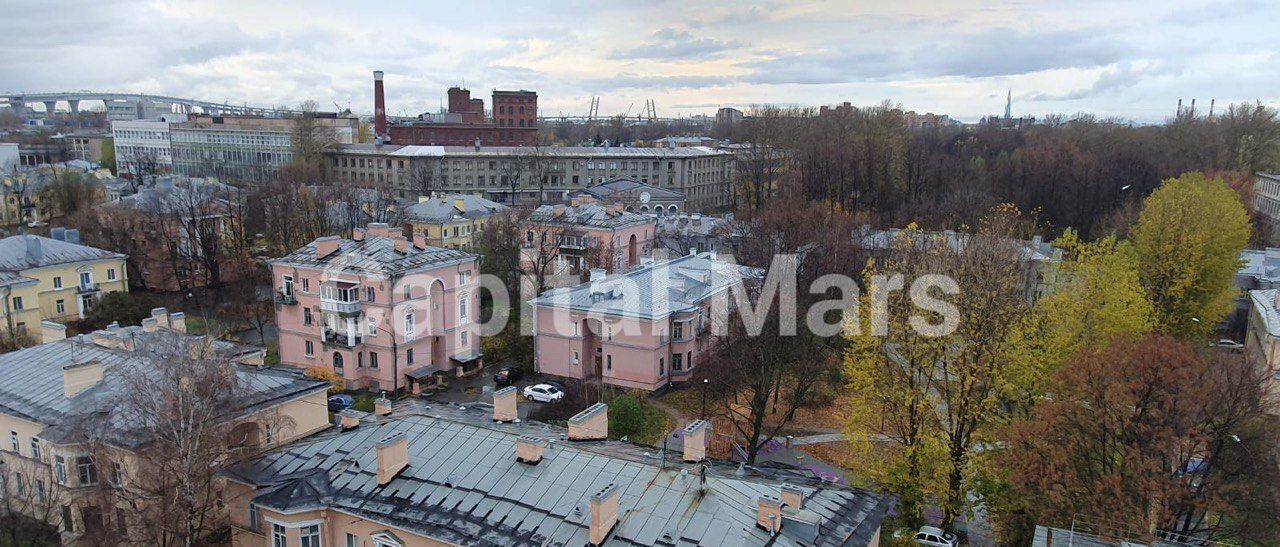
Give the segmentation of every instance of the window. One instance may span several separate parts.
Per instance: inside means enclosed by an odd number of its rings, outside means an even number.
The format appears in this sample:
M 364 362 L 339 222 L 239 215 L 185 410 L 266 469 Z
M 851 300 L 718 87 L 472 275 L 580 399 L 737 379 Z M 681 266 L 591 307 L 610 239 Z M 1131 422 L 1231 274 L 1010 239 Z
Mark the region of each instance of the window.
M 313 324 L 313 318 L 312 309 L 304 307 L 303 312 L 304 325 L 309 326 Z
M 17 311 L 23 310 L 23 297 L 13 297 L 12 300 L 13 304 L 12 305 L 12 310 Z
M 378 354 L 375 352 L 369 352 L 369 364 L 370 368 L 374 369 L 378 369 Z
M 411 365 L 414 364 L 413 350 L 414 349 L 410 348 L 406 350 L 406 362 Z
M 465 295 L 460 298 L 458 306 L 459 306 L 458 310 L 459 320 L 460 323 L 465 323 L 469 321 L 469 305 L 468 307 L 469 300 Z
M 91 272 L 80 272 L 79 277 L 80 287 L 90 287 L 92 284 L 92 276 Z
M 272 547 L 286 547 L 286 532 L 284 526 L 272 523 Z
M 459 338 L 459 345 L 462 349 L 468 347 L 469 343 L 469 337 L 467 332 L 461 332 Z
M 14 474 L 15 478 L 15 484 L 16 492 L 20 495 L 25 495 L 26 491 L 26 487 L 25 478 L 23 474 L 19 472 Z
M 54 475 L 55 481 L 61 484 L 67 483 L 66 465 L 64 457 L 60 455 L 55 455 L 54 462 Z
M 359 542 L 359 538 L 355 535 L 350 533 L 346 533 L 345 538 L 345 547 L 360 547 Z
M 579 362 L 579 353 L 577 350 L 573 350 L 572 355 L 572 359 L 571 364 L 577 365 Z
M 612 369 L 612 356 L 607 354 L 606 359 L 606 370 L 611 371 Z
M 18 453 L 20 452 L 19 445 L 19 441 L 18 434 L 12 430 L 9 435 L 11 451 Z
M 677 372 L 683 370 L 682 364 L 683 356 L 682 354 L 677 353 L 672 356 L 672 371 Z
M 683 322 L 673 322 L 673 334 L 672 336 L 674 340 L 680 340 L 684 338 L 683 334 L 684 328 Z
M 308 358 L 314 356 L 314 348 L 313 341 L 309 340 L 305 340 L 305 354 Z
M 367 324 L 367 335 L 371 337 L 376 336 L 377 326 L 377 322 L 375 318 L 369 317 Z
M 91 457 L 78 457 L 76 460 L 79 484 L 81 486 L 90 486 L 98 483 L 96 466 Z
M 32 437 L 30 443 L 31 457 L 37 460 L 41 460 L 41 448 L 40 443 L 38 438 Z
M 294 290 L 294 281 L 292 276 L 286 275 L 282 277 L 282 285 L 281 292 L 283 296 L 289 297 L 293 296 Z
M 59 315 L 65 313 L 65 300 L 60 299 L 55 302 L 56 311 Z
M 365 293 L 366 301 L 370 302 L 374 302 L 376 294 L 374 287 L 370 286 L 365 288 Z
M 255 503 L 249 503 L 248 518 L 249 529 L 256 532 L 260 529 L 261 523 L 261 516 Z
M 660 356 L 659 361 L 659 365 L 658 370 L 659 376 L 665 376 L 665 358 Z
M 692 356 L 692 352 L 689 350 L 686 354 L 685 365 L 687 369 L 692 369 L 693 365 Z
M 406 341 L 412 340 L 415 336 L 416 313 L 412 310 L 407 310 L 404 316 L 404 337 Z
M 88 312 L 91 308 L 94 302 L 92 293 L 87 293 L 80 296 L 81 306 L 83 312 Z
M 310 287 L 309 278 L 303 278 L 302 280 L 301 278 L 301 283 L 302 287 L 301 288 L 303 292 L 310 292 Z
M 108 281 L 112 281 L 116 280 L 116 270 L 113 268 L 109 268 L 107 271 L 107 277 Z
M 55 289 L 61 289 L 63 286 L 62 282 L 62 278 L 60 276 L 56 276 L 54 277 L 53 278 L 53 285 Z
M 319 525 L 311 525 L 301 528 L 300 533 L 300 547 L 321 547 Z

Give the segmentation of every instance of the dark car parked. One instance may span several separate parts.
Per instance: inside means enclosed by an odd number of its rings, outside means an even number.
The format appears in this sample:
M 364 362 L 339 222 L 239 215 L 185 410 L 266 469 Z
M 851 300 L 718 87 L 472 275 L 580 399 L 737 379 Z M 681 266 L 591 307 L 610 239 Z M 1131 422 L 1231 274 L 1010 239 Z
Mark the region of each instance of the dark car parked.
M 494 382 L 498 385 L 509 385 L 523 377 L 523 371 L 521 368 L 513 366 L 505 366 L 498 369 L 494 376 Z
M 334 412 L 339 412 L 348 408 L 354 404 L 354 399 L 352 396 L 345 394 L 339 394 L 328 397 L 328 410 Z

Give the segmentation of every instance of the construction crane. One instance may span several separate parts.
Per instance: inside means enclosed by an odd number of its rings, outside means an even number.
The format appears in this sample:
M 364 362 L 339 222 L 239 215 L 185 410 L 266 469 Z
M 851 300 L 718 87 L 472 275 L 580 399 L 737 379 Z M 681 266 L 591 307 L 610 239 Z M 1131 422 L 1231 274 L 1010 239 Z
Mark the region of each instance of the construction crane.
M 594 121 L 598 114 L 599 104 L 599 97 L 597 96 L 592 97 L 587 117 L 589 121 Z

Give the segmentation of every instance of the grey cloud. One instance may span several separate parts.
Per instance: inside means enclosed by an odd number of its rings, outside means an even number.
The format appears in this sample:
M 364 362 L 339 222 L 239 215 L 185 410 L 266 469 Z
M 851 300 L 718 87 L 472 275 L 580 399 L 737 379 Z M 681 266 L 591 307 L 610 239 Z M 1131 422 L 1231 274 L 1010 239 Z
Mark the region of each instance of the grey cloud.
M 676 89 L 681 88 L 699 88 L 719 86 L 734 83 L 734 78 L 730 76 L 707 76 L 687 75 L 665 76 L 646 76 L 629 73 L 621 73 L 611 77 L 590 79 L 582 82 L 586 89 L 593 92 L 609 91 L 626 88 L 637 89 L 660 88 Z
M 632 48 L 612 51 L 607 57 L 613 59 L 674 59 L 703 58 L 713 56 L 744 47 L 743 43 L 735 41 L 723 41 L 712 38 L 697 38 L 687 31 L 665 28 L 653 33 L 651 41 Z
M 1034 93 L 1021 98 L 1033 101 L 1059 101 L 1085 99 L 1097 96 L 1102 94 L 1115 93 L 1134 86 L 1153 77 L 1179 72 L 1176 68 L 1161 64 L 1144 67 L 1136 67 L 1131 63 L 1125 63 L 1103 71 L 1091 85 L 1063 93 Z
M 840 50 L 779 55 L 765 60 L 739 64 L 752 71 L 744 80 L 754 83 L 783 84 L 832 84 L 905 77 L 984 77 L 1018 75 L 1052 69 L 1105 66 L 1121 60 L 1125 48 L 1118 41 L 1091 31 L 1055 31 L 1043 33 L 1027 33 L 1006 29 L 994 29 L 981 33 L 941 36 L 926 47 L 895 49 L 867 47 L 862 44 L 851 44 Z

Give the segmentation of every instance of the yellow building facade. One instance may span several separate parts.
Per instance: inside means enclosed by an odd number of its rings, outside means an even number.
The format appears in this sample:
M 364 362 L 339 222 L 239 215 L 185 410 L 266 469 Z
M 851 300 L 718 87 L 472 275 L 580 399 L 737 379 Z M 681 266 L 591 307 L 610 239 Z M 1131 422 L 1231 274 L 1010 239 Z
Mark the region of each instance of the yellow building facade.
M 429 245 L 440 247 L 470 251 L 478 244 L 478 235 L 489 221 L 496 216 L 509 213 L 511 209 L 507 206 L 477 196 L 460 194 L 453 194 L 434 198 L 421 197 L 418 203 L 404 208 L 403 215 L 404 223 L 410 227 L 413 233 L 423 233 Z
M 6 324 L 11 317 L 16 327 L 20 320 L 29 329 L 35 328 L 40 320 L 67 321 L 82 318 L 105 293 L 128 290 L 126 255 L 79 244 L 78 235 L 74 230 L 55 229 L 53 238 L 31 235 L 21 235 L 0 239 L 0 274 L 22 279 L 5 287 L 0 279 L 0 293 L 7 296 L 5 303 Z M 39 316 L 29 313 L 30 310 L 39 310 Z

